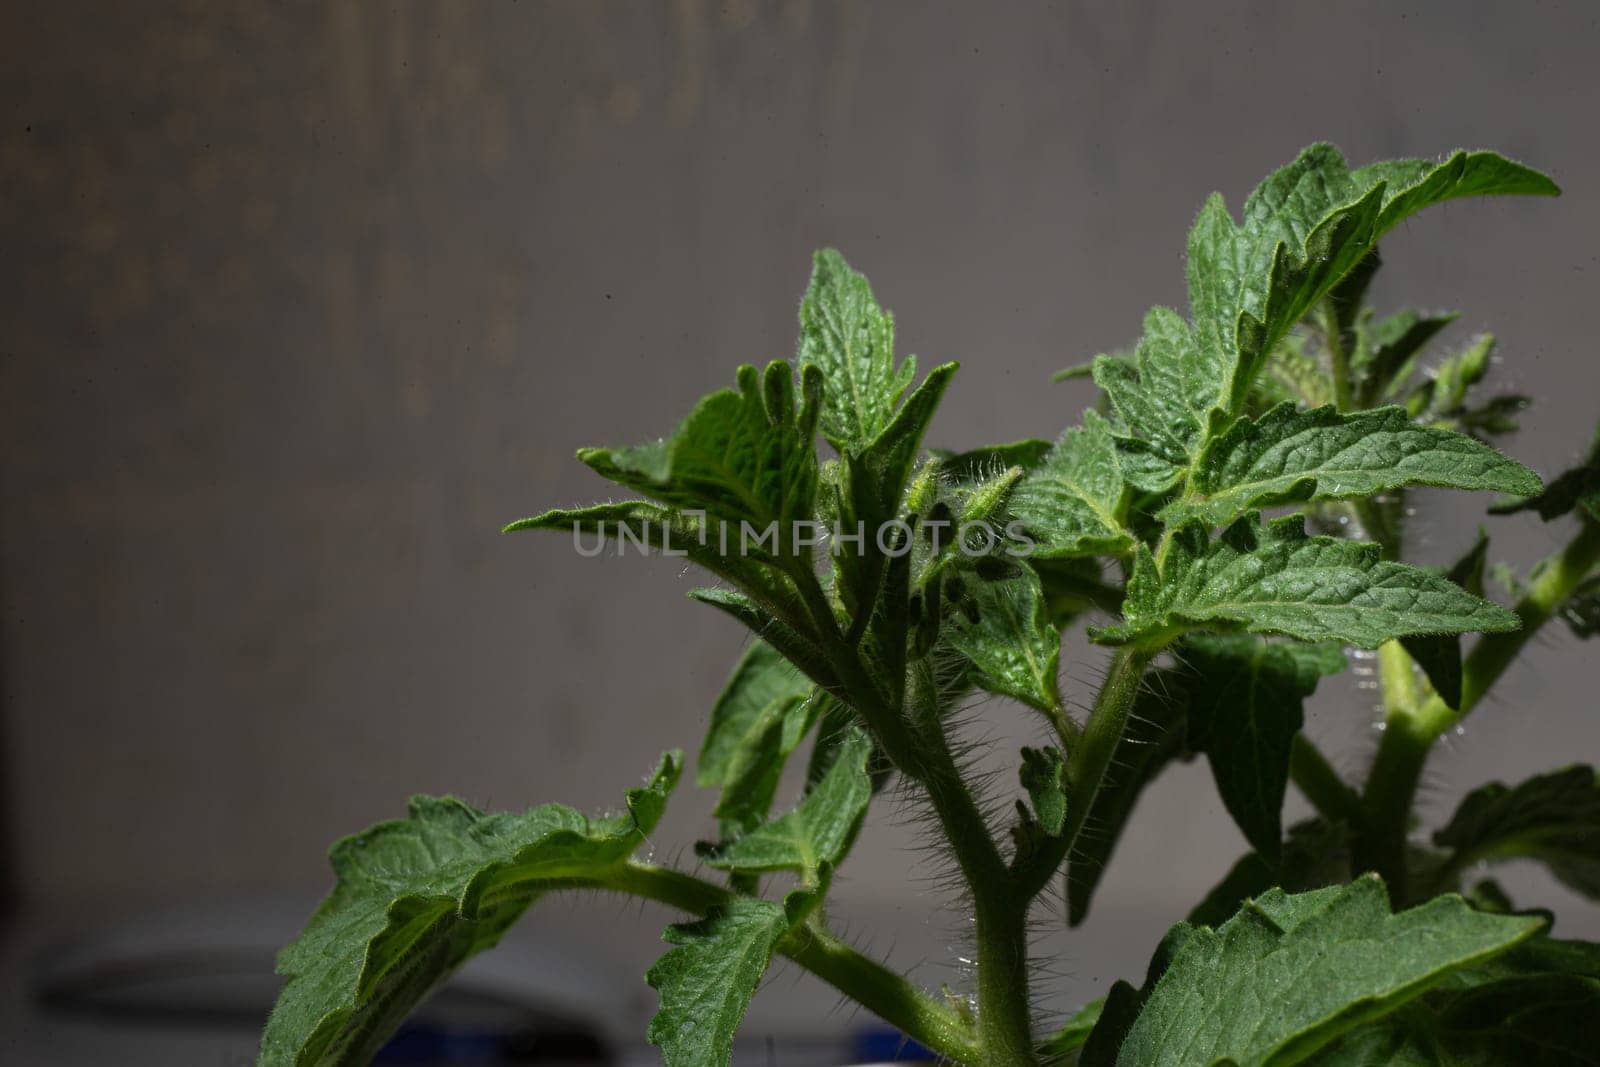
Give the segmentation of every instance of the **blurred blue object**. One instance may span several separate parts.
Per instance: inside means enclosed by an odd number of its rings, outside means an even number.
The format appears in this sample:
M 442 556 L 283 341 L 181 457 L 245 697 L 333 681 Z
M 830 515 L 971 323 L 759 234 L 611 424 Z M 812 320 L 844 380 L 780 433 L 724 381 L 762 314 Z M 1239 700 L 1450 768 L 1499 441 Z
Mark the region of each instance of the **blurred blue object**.
M 935 1063 L 939 1059 L 934 1053 L 893 1028 L 875 1028 L 857 1033 L 852 1047 L 855 1059 L 862 1063 Z

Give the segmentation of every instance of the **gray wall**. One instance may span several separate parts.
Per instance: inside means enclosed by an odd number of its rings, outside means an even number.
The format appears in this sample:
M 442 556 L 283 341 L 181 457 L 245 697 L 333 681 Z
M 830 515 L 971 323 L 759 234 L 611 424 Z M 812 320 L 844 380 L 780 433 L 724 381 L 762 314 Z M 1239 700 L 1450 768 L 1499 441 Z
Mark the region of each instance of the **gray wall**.
M 736 363 L 790 355 L 810 249 L 839 245 L 898 314 L 904 351 L 965 363 L 933 433 L 951 447 L 1058 432 L 1091 398 L 1082 384 L 1048 386 L 1050 371 L 1131 338 L 1150 303 L 1182 304 L 1182 235 L 1206 193 L 1219 188 L 1236 207 L 1257 178 L 1314 139 L 1334 140 L 1355 160 L 1491 145 L 1552 172 L 1568 191 L 1561 201 L 1458 203 L 1425 214 L 1389 239 L 1379 299 L 1465 309 L 1456 338 L 1490 327 L 1502 338 L 1503 380 L 1542 399 L 1512 451 L 1548 474 L 1575 455 L 1598 414 L 1594 364 L 1600 32 L 1592 5 L 978 5 L 357 5 L 8 5 L 0 20 L 3 479 L 4 865 L 29 912 L 117 909 L 237 888 L 321 886 L 326 840 L 399 810 L 408 792 L 453 791 L 486 805 L 610 805 L 664 747 L 697 745 L 699 725 L 743 639 L 731 623 L 681 598 L 698 580 L 669 561 L 577 559 L 562 538 L 500 537 L 498 524 L 538 509 L 608 496 L 571 449 L 664 433 L 699 395 L 729 382 Z M 1056 966 L 1066 999 L 1142 964 L 1157 934 L 1242 851 L 1201 767 L 1183 769 L 1149 799 L 1107 882 L 1099 916 Z M 1592 678 L 1570 638 L 1552 631 L 1430 769 L 1430 811 L 1489 775 L 1513 776 L 1595 754 Z M 932 982 L 959 970 L 960 931 L 908 813 L 881 806 L 840 889 L 840 916 Z M 1319 695 L 1310 729 L 1353 771 L 1371 756 L 1373 695 L 1346 677 Z M 1419 553 L 1440 561 L 1466 544 L 1481 500 L 1424 499 Z M 662 855 L 707 832 L 709 799 L 686 788 L 660 837 Z M 996 739 L 996 767 L 1035 727 L 1009 708 L 986 705 L 971 731 Z M 1563 531 L 1504 521 L 1503 555 L 1527 562 L 1557 543 Z M 1100 661 L 1076 634 L 1063 657 L 1069 690 L 1085 700 Z M 655 929 L 606 930 L 629 960 L 656 952 Z M 1564 930 L 1600 930 L 1594 907 L 1573 903 Z M 1525 892 L 1566 902 L 1532 874 Z

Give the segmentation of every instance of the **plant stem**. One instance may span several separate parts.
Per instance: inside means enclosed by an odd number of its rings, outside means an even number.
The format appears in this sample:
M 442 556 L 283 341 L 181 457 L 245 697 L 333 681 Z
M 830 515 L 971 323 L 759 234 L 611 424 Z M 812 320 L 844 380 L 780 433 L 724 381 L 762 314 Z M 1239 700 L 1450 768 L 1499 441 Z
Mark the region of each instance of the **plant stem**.
M 1377 657 L 1381 692 L 1386 717 L 1405 716 L 1414 711 L 1420 704 L 1420 692 L 1418 687 L 1414 662 L 1398 640 L 1389 640 L 1379 647 Z
M 977 1025 L 982 1067 L 1031 1067 L 1036 1064 L 1030 1015 L 1028 943 L 1026 929 L 1027 899 L 1015 896 L 1012 877 L 968 788 L 962 780 L 942 729 L 920 758 L 920 781 L 927 791 L 965 879 L 974 906 L 978 990 Z
M 920 1043 L 955 1062 L 973 1065 L 989 1062 L 981 1058 L 970 1029 L 954 1011 L 929 994 L 812 922 L 788 933 L 778 944 L 778 951 Z M 631 861 L 606 882 L 604 887 L 660 902 L 697 916 L 732 901 L 735 895 L 720 886 L 673 869 Z
M 1019 893 L 1023 901 L 1030 901 L 1048 884 L 1080 834 L 1126 726 L 1128 716 L 1139 693 L 1144 671 L 1156 655 L 1157 651 L 1129 646 L 1116 652 L 1069 764 L 1067 818 L 1062 834 L 1042 846 L 1037 855 L 1017 872 Z
M 825 648 L 852 705 L 870 725 L 891 761 L 927 792 L 975 906 L 977 958 L 979 1062 L 986 1067 L 1032 1067 L 1036 1063 L 1029 1010 L 1026 904 L 1016 902 L 1010 872 L 970 791 L 963 779 L 936 713 L 925 729 L 913 731 L 901 708 L 887 707 L 855 650 L 832 640 Z
M 780 944 L 779 951 L 926 1047 L 955 1062 L 972 1065 L 985 1063 L 968 1027 L 955 1012 L 883 965 L 866 957 L 830 933 L 809 925 L 794 932 Z
M 1325 757 L 1303 733 L 1298 733 L 1293 740 L 1290 757 L 1290 775 L 1295 784 L 1321 816 L 1332 822 L 1342 822 L 1351 827 L 1359 827 L 1363 818 L 1362 797 L 1342 778 Z
M 1342 412 L 1352 408 L 1352 390 L 1349 378 L 1348 359 L 1338 321 L 1337 311 L 1331 299 L 1324 299 L 1319 308 L 1319 318 L 1329 358 L 1331 379 L 1334 387 L 1336 409 Z
M 1376 869 L 1388 882 L 1397 907 L 1408 895 L 1405 849 L 1412 808 L 1425 763 L 1435 741 L 1457 725 L 1485 695 L 1531 638 L 1600 562 L 1600 524 L 1584 519 L 1577 535 L 1566 546 L 1536 566 L 1527 590 L 1514 609 L 1522 624 L 1519 630 L 1482 635 L 1463 662 L 1460 709 L 1452 709 L 1436 694 L 1420 705 L 1392 708 L 1386 719 L 1384 733 L 1363 797 L 1368 832 L 1358 841 L 1357 860 L 1362 869 Z

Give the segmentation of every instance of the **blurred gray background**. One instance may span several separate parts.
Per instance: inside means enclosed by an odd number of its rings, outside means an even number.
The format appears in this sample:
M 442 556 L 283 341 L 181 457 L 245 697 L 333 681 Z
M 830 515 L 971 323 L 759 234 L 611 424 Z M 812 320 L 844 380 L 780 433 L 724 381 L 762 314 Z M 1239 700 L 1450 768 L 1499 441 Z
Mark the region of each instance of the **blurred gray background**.
M 1451 342 L 1489 328 L 1501 339 L 1500 382 L 1540 398 L 1511 451 L 1548 475 L 1576 456 L 1600 415 L 1595 316 L 1600 218 L 1600 10 L 1590 4 L 723 4 L 8 4 L 0 18 L 0 439 L 3 443 L 3 864 L 13 941 L 224 895 L 323 888 L 327 841 L 401 810 L 410 792 L 454 792 L 485 806 L 612 805 L 665 747 L 697 747 L 702 720 L 744 640 L 735 625 L 682 597 L 699 579 L 670 560 L 577 558 L 562 535 L 498 535 L 507 519 L 611 495 L 571 451 L 659 435 L 741 363 L 791 355 L 811 249 L 839 246 L 898 315 L 901 351 L 964 363 L 931 437 L 952 447 L 1058 433 L 1092 400 L 1085 384 L 1049 385 L 1049 372 L 1131 339 L 1151 303 L 1183 305 L 1182 238 L 1207 192 L 1220 189 L 1236 209 L 1256 180 L 1312 140 L 1334 140 L 1353 161 L 1490 146 L 1551 172 L 1567 191 L 1560 201 L 1463 201 L 1424 213 L 1386 241 L 1378 301 L 1463 309 Z M 1063 1012 L 1141 968 L 1157 938 L 1244 850 L 1200 764 L 1178 769 L 1145 799 L 1085 929 L 1069 937 L 1043 912 L 1040 938 L 1056 952 L 1040 1006 Z M 1471 785 L 1596 756 L 1594 671 L 1573 640 L 1554 626 L 1430 768 L 1428 812 L 1439 816 Z M 945 906 L 944 873 L 901 806 L 880 804 L 835 896 L 842 925 L 927 983 L 962 982 L 963 925 Z M 541 905 L 524 937 L 597 919 L 592 953 L 633 975 L 658 953 L 659 911 L 581 898 Z M 1372 754 L 1373 696 L 1354 673 L 1323 685 L 1308 729 L 1352 773 Z M 1468 544 L 1484 499 L 1425 496 L 1413 536 L 1424 561 L 1445 561 Z M 751 1015 L 762 1033 L 815 1026 L 833 994 L 784 973 Z M 971 726 L 1000 769 L 1037 730 L 1027 716 L 995 702 Z M 1521 900 L 1558 904 L 1564 933 L 1600 935 L 1600 913 L 1529 872 L 1508 879 Z M 710 797 L 683 787 L 657 842 L 663 858 L 710 832 Z M 1533 520 L 1494 520 L 1496 556 L 1527 564 L 1566 536 Z M 1100 657 L 1073 633 L 1062 658 L 1068 692 L 1087 698 Z M 652 996 L 640 981 L 617 992 L 618 1012 L 643 1020 Z

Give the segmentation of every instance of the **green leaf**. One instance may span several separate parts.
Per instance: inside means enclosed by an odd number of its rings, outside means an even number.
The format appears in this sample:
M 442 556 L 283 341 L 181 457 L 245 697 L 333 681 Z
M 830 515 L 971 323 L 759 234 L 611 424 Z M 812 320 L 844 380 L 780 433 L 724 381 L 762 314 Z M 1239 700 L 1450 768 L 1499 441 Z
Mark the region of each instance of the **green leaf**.
M 745 897 L 735 899 L 698 922 L 669 926 L 663 939 L 674 946 L 647 973 L 647 982 L 658 991 L 659 1005 L 647 1032 L 648 1040 L 661 1049 L 666 1067 L 726 1067 L 731 1061 L 733 1041 L 751 999 L 781 939 L 815 903 L 815 894 L 797 889 L 781 903 Z
M 1403 646 L 1423 670 L 1434 690 L 1449 707 L 1458 710 L 1461 699 L 1462 673 L 1461 643 L 1459 635 L 1415 635 L 1400 639 Z M 1446 577 L 1473 595 L 1482 596 L 1484 587 L 1484 574 L 1487 558 L 1488 534 L 1480 527 L 1473 547 L 1447 572 Z
M 1190 758 L 1186 746 L 1186 719 L 1192 676 L 1184 668 L 1165 668 L 1148 673 L 1091 807 L 1069 860 L 1066 888 L 1068 923 L 1076 928 L 1087 917 L 1093 895 L 1142 792 L 1174 760 Z
M 1331 406 L 1301 411 L 1286 402 L 1255 419 L 1243 418 L 1208 443 L 1193 472 L 1191 493 L 1162 511 L 1162 519 L 1175 524 L 1192 517 L 1222 526 L 1247 510 L 1287 503 L 1358 498 L 1411 484 L 1527 495 L 1540 491 L 1539 479 L 1530 469 L 1462 433 L 1418 425 L 1399 406 L 1342 414 Z
M 1577 637 L 1587 639 L 1600 632 L 1600 573 L 1579 585 L 1570 596 L 1563 601 L 1558 610 L 1559 615 Z
M 812 520 L 818 473 L 814 434 L 821 399 L 821 376 L 812 370 L 803 375 L 804 395 L 797 407 L 791 367 L 774 360 L 762 375 L 749 365 L 738 369 L 739 390 L 722 390 L 703 399 L 669 440 L 631 448 L 579 450 L 579 458 L 603 476 L 678 509 L 703 510 L 711 517 L 733 525 L 730 539 L 749 527 L 751 538 L 759 539 L 775 528 L 776 540 L 767 551 L 775 557 L 797 554 L 794 523 Z
M 1451 867 L 1459 872 L 1476 862 L 1531 859 L 1545 864 L 1556 878 L 1574 890 L 1593 899 L 1600 899 L 1600 786 L 1593 766 L 1578 765 L 1528 779 L 1513 788 L 1495 781 L 1466 795 L 1449 823 L 1433 835 L 1435 844 L 1452 849 Z
M 720 609 L 743 624 L 753 633 L 771 645 L 821 687 L 832 690 L 837 688 L 837 682 L 825 655 L 817 645 L 814 635 L 790 626 L 744 593 L 720 588 L 699 588 L 688 593 L 689 598 Z
M 1118 416 L 1158 455 L 1178 469 L 1188 466 L 1192 452 L 1206 426 L 1210 409 L 1216 404 L 1224 369 L 1216 349 L 1201 346 L 1182 317 L 1170 309 L 1158 307 L 1147 313 L 1142 337 L 1131 359 L 1100 356 L 1094 363 L 1094 381 L 1107 393 Z
M 1468 593 L 1444 577 L 1396 562 L 1381 560 L 1379 547 L 1338 538 L 1306 535 L 1303 516 L 1289 516 L 1262 526 L 1256 513 L 1243 516 L 1212 541 L 1203 523 L 1191 522 L 1176 530 L 1165 565 L 1159 571 L 1149 553 L 1142 548 L 1128 586 L 1123 626 L 1089 631 L 1101 642 L 1158 644 L 1191 627 L 1233 623 L 1256 633 L 1278 633 L 1310 641 L 1334 641 L 1374 649 L 1387 640 L 1412 634 L 1515 630 L 1519 624 L 1514 613 Z
M 627 500 L 575 509 L 556 509 L 508 524 L 502 532 L 530 530 L 570 531 L 581 554 L 598 555 L 600 537 L 614 541 L 619 554 L 636 551 L 683 557 L 744 590 L 753 606 L 758 599 L 763 617 L 776 616 L 785 620 L 784 626 L 792 630 L 798 621 L 807 629 L 806 610 L 791 578 L 776 566 L 761 562 L 758 553 L 742 554 L 739 531 L 718 523 L 718 534 L 713 534 L 695 517 L 644 500 Z M 596 538 L 593 544 L 584 538 Z
M 1258 853 L 1251 852 L 1240 858 L 1224 877 L 1190 913 L 1187 922 L 1196 925 L 1216 926 L 1224 922 L 1251 898 L 1259 896 L 1276 887 L 1292 894 L 1346 882 L 1350 877 L 1349 830 L 1341 823 L 1329 823 L 1317 817 L 1297 823 L 1288 830 L 1278 862 L 1269 862 Z
M 842 530 L 861 532 L 868 551 L 845 551 L 834 556 L 837 590 L 848 615 L 860 626 L 873 616 L 884 582 L 886 559 L 877 549 L 876 535 L 893 520 L 901 517 L 902 500 L 926 430 L 958 365 L 950 362 L 934 368 L 912 393 L 879 436 L 861 452 L 844 456 L 845 483 L 840 516 Z
M 289 977 L 263 1033 L 259 1064 L 305 1066 L 367 1063 L 416 1004 L 469 957 L 496 944 L 503 933 L 544 891 L 576 885 L 604 885 L 656 826 L 681 769 L 681 756 L 669 753 L 645 786 L 627 791 L 625 813 L 595 820 L 560 805 L 545 805 L 521 814 L 484 814 L 453 798 L 414 797 L 406 819 L 383 823 L 336 843 L 330 855 L 337 883 L 300 936 L 279 955 L 278 972 Z
M 1069 1063 L 1068 1057 L 1083 1046 L 1100 1018 L 1105 1005 L 1105 998 L 1100 998 L 1086 1005 L 1076 1013 L 1053 1035 L 1042 1044 L 1039 1050 L 1042 1058 L 1048 1066 Z
M 1459 317 L 1457 313 L 1424 314 L 1409 308 L 1384 319 L 1371 329 L 1369 335 L 1361 338 L 1351 356 L 1349 370 L 1361 407 L 1371 407 L 1382 397 L 1392 395 L 1393 388 L 1403 385 L 1410 375 L 1409 369 L 1430 341 Z
M 1082 427 L 1067 430 L 1040 463 L 1017 486 L 1010 499 L 1011 511 L 1036 541 L 1032 554 L 1043 560 L 1102 554 L 1120 554 L 1132 547 L 1132 538 L 1118 518 L 1124 487 L 1114 442 L 1103 417 L 1091 411 L 1085 413 Z
M 815 253 L 813 274 L 800 308 L 801 335 L 798 362 L 819 367 L 825 376 L 827 387 L 821 421 L 823 436 L 841 453 L 859 453 L 879 437 L 892 419 L 897 404 L 915 376 L 915 358 L 909 356 L 897 366 L 894 359 L 894 318 L 877 304 L 866 278 L 849 267 L 839 252 L 827 249 Z
M 1220 406 L 1229 413 L 1240 411 L 1263 361 L 1290 328 L 1368 256 L 1380 237 L 1403 219 L 1428 205 L 1464 196 L 1500 194 L 1555 195 L 1559 189 L 1545 176 L 1488 152 L 1457 152 L 1442 162 L 1407 160 L 1374 164 L 1351 172 L 1336 149 L 1323 143 L 1306 148 L 1297 159 L 1264 180 L 1245 202 L 1242 225 L 1235 224 L 1219 195 L 1210 198 L 1190 233 L 1188 252 L 1189 293 L 1196 337 L 1203 350 L 1217 354 L 1223 368 Z
M 1136 1022 L 1144 1005 L 1184 943 L 1193 935 L 1195 928 L 1182 922 L 1170 929 L 1160 942 L 1150 961 L 1143 986 L 1139 988 L 1120 980 L 1114 982 L 1105 999 L 1097 1021 L 1079 1055 L 1079 1067 L 1114 1067 L 1118 1062 L 1118 1053 Z
M 1600 1011 L 1600 946 L 1582 942 L 1563 942 L 1540 936 L 1482 966 L 1463 968 L 1403 1011 L 1351 1032 L 1307 1061 L 1315 1067 L 1369 1067 L 1376 1064 L 1404 1067 L 1587 1067 L 1594 1062 L 1593 1020 Z
M 1428 422 L 1437 423 L 1465 412 L 1468 394 L 1487 374 L 1496 342 L 1492 335 L 1480 334 L 1468 347 L 1442 360 L 1407 403 Z
M 766 819 L 787 759 L 809 731 L 821 701 L 812 701 L 813 685 L 771 645 L 757 639 L 748 647 L 714 706 L 707 735 L 698 758 L 696 780 L 700 787 L 716 787 L 724 790 L 715 814 L 748 830 Z
M 960 453 L 934 450 L 939 460 L 940 477 L 958 484 L 987 481 L 1016 466 L 1030 471 L 1042 463 L 1053 447 L 1051 442 L 1038 439 L 1025 439 L 1014 442 L 984 447 Z
M 706 862 L 714 868 L 745 873 L 760 873 L 781 870 L 799 870 L 814 879 L 823 869 L 837 866 L 847 853 L 859 829 L 874 789 L 868 768 L 873 752 L 872 740 L 859 728 L 852 728 L 828 771 L 792 810 L 719 848 Z
M 1060 751 L 1053 747 L 1039 748 L 1023 747 L 1021 751 L 1022 762 L 1019 768 L 1020 783 L 1028 793 L 1032 803 L 1033 817 L 1045 834 L 1053 837 L 1061 835 L 1065 824 L 1067 800 L 1066 766 Z
M 1541 493 L 1520 499 L 1496 504 L 1489 511 L 1498 514 L 1509 514 L 1532 509 L 1547 522 L 1576 511 L 1595 521 L 1600 521 L 1600 426 L 1597 426 L 1594 438 L 1583 462 L 1553 479 Z
M 968 661 L 972 683 L 991 693 L 1014 698 L 1049 715 L 1061 714 L 1063 706 L 1058 677 L 1061 635 L 1050 619 L 1037 575 L 1030 569 L 1022 567 L 1020 577 L 999 581 L 968 581 L 975 617 L 956 612 L 943 626 L 950 645 Z
M 1125 1067 L 1207 1065 L 1220 1061 L 1245 1066 L 1297 1063 L 1354 1027 L 1387 1015 L 1446 979 L 1455 970 L 1489 960 L 1539 932 L 1544 922 L 1540 918 L 1490 915 L 1473 910 L 1457 896 L 1444 896 L 1405 912 L 1391 914 L 1382 882 L 1370 874 L 1349 885 L 1289 896 L 1275 889 L 1247 905 L 1219 928 L 1194 927 L 1176 949 L 1119 1049 L 1117 1063 Z
M 1288 781 L 1291 743 L 1303 724 L 1303 700 L 1314 691 L 1321 676 L 1342 671 L 1346 664 L 1342 651 L 1335 646 L 1264 640 L 1244 635 L 1196 635 L 1185 640 L 1182 653 L 1196 677 L 1190 688 L 1188 742 L 1191 749 L 1207 754 L 1220 796 L 1249 843 L 1270 863 L 1276 865 L 1280 852 L 1282 807 Z
M 1360 188 L 1382 181 L 1387 185 L 1379 228 L 1380 235 L 1387 232 L 1410 215 L 1430 205 L 1464 197 L 1494 195 L 1558 196 L 1561 189 L 1544 174 L 1489 151 L 1457 151 L 1442 161 L 1419 159 L 1380 161 L 1360 168 L 1352 174 L 1353 185 Z

